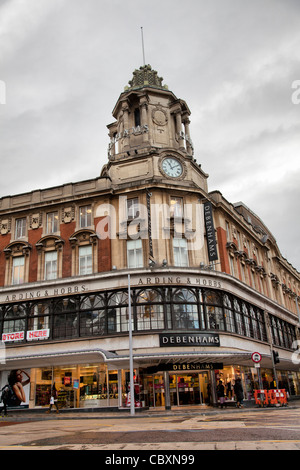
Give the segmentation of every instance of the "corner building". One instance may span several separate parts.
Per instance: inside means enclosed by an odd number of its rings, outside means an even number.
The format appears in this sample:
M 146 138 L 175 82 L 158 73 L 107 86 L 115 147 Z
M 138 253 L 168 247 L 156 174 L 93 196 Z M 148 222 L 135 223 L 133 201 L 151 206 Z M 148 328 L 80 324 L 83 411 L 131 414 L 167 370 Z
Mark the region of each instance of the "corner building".
M 108 125 L 109 137 L 108 158 L 98 178 L 1 198 L 0 203 L 0 331 L 2 339 L 1 386 L 5 385 L 10 370 L 23 370 L 31 377 L 30 385 L 25 385 L 26 400 L 21 406 L 39 408 L 49 405 L 51 387 L 55 383 L 61 405 L 68 408 L 128 407 L 129 359 L 129 306 L 132 314 L 134 382 L 136 406 L 147 407 L 217 404 L 216 385 L 221 378 L 226 386 L 227 400 L 233 399 L 231 389 L 237 377 L 241 377 L 246 401 L 253 399 L 253 390 L 259 387 L 259 374 L 265 389 L 275 378 L 277 388 L 286 388 L 292 397 L 300 394 L 298 355 L 300 274 L 281 254 L 273 236 L 258 216 L 242 203 L 230 204 L 219 191 L 208 192 L 208 176 L 196 161 L 189 128 L 190 108 L 163 84 L 162 78 L 148 65 L 134 71 L 132 80 L 119 97 L 113 111 L 114 122 Z M 260 368 L 256 368 L 251 356 L 255 351 L 261 354 Z

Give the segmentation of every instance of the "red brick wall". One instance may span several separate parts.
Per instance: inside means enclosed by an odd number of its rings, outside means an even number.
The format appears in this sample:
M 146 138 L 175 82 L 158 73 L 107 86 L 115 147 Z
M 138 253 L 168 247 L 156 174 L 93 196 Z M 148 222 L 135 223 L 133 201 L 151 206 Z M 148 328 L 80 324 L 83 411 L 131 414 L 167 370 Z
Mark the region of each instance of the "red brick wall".
M 222 272 L 224 272 L 230 274 L 230 268 L 227 249 L 226 248 L 227 239 L 226 230 L 218 226 L 217 231 L 217 236 L 219 253 L 220 257 L 221 267 Z
M 64 240 L 64 244 L 62 250 L 63 250 L 62 273 L 62 277 L 69 277 L 71 276 L 72 268 L 72 250 L 71 245 L 69 241 L 70 236 L 75 232 L 76 224 L 76 222 L 70 222 L 72 223 L 65 224 L 61 224 L 60 229 L 61 238 Z
M 111 241 L 109 237 L 108 237 L 104 239 L 98 239 L 98 272 L 102 272 L 111 270 Z M 95 228 L 99 222 L 105 218 L 105 216 L 104 217 L 94 218 Z
M 38 228 L 38 229 L 28 231 L 28 242 L 31 244 L 32 248 L 29 255 L 29 282 L 33 282 L 37 281 L 38 258 L 38 253 L 35 245 L 39 241 L 42 236 L 42 228 Z
M 6 260 L 5 255 L 3 251 L 4 248 L 10 243 L 11 239 L 11 234 L 9 233 L 9 234 L 0 236 L 0 286 L 4 286 L 5 276 L 5 272 Z

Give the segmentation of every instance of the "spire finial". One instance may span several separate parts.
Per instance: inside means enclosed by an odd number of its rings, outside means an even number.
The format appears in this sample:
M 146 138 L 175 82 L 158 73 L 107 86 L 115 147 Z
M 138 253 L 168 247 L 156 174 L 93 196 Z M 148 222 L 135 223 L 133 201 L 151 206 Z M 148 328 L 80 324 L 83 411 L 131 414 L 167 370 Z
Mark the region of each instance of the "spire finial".
M 145 60 L 145 55 L 144 46 L 143 31 L 143 27 L 141 27 L 141 31 L 142 45 L 143 58 L 143 62 L 144 66 L 146 65 Z

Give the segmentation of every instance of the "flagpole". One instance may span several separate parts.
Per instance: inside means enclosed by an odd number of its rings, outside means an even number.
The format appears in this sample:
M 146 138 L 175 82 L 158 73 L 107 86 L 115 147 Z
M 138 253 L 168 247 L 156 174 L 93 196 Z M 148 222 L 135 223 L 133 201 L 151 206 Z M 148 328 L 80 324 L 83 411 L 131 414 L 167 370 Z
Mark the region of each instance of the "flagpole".
M 132 322 L 131 301 L 131 297 L 130 278 L 130 274 L 128 274 L 128 298 L 129 320 L 129 355 L 130 361 L 129 359 L 130 373 L 130 414 L 133 415 L 135 414 L 135 409 L 134 388 L 133 367 L 133 359 L 132 338 Z
M 142 42 L 142 46 L 143 58 L 144 66 L 146 65 L 145 62 L 145 57 L 144 44 L 143 31 L 143 27 L 141 27 L 141 32 Z

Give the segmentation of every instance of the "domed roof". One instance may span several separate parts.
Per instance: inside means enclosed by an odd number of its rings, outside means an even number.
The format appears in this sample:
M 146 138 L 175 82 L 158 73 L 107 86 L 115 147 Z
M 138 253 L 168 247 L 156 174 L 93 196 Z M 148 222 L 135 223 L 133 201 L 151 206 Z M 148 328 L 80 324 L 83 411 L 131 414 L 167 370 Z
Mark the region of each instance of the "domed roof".
M 165 90 L 168 89 L 167 85 L 162 85 L 163 78 L 158 76 L 157 71 L 153 70 L 150 65 L 144 65 L 134 71 L 132 80 L 129 81 L 129 87 L 125 87 L 125 90 L 141 88 L 147 86 L 163 89 Z

